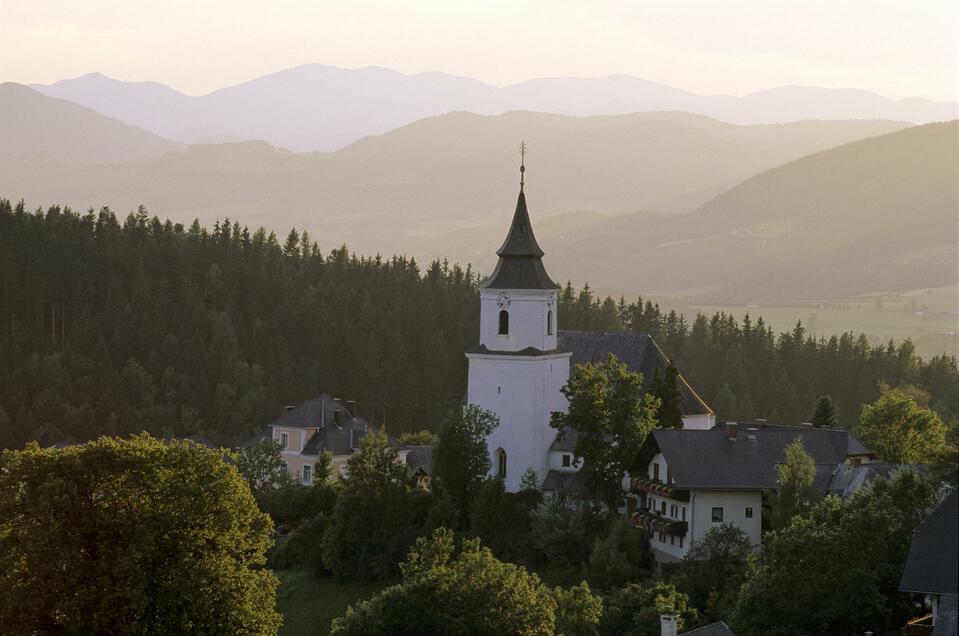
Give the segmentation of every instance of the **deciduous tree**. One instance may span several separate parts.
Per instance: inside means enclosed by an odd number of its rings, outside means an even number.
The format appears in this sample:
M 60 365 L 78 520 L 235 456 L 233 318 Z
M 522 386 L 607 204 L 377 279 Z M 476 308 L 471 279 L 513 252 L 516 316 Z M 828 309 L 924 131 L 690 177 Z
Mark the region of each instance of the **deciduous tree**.
M 659 400 L 642 393 L 642 374 L 630 371 L 611 353 L 604 363 L 578 365 L 562 390 L 569 403 L 567 412 L 553 412 L 550 425 L 559 430 L 569 429 L 577 433 L 574 455 L 584 461 L 580 471 L 590 492 L 611 509 L 617 509 L 623 496 L 622 482 L 627 470 L 650 431 L 656 426 L 656 412 L 659 406 Z
M 143 434 L 127 440 L 105 438 L 80 446 L 44 451 L 34 444 L 21 451 L 4 451 L 0 460 L 0 623 L 9 634 L 63 633 L 68 634 L 275 634 L 281 621 L 274 607 L 277 580 L 264 565 L 273 527 L 268 516 L 259 511 L 247 485 L 219 453 L 192 442 L 163 443 Z

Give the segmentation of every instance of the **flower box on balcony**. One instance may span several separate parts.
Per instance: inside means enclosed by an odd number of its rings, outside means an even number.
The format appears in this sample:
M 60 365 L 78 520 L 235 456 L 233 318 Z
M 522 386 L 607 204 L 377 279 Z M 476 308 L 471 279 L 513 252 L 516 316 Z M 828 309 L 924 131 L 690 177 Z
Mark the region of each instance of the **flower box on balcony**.
M 668 518 L 648 510 L 642 510 L 633 514 L 631 520 L 634 526 L 640 527 L 652 531 L 661 532 L 675 536 L 685 536 L 688 530 L 688 523 L 685 521 L 681 521 Z
M 631 480 L 631 492 L 638 494 L 651 494 L 669 498 L 678 501 L 688 502 L 690 497 L 688 490 L 678 488 L 670 484 L 664 483 L 658 480 L 654 480 L 646 478 L 638 477 Z

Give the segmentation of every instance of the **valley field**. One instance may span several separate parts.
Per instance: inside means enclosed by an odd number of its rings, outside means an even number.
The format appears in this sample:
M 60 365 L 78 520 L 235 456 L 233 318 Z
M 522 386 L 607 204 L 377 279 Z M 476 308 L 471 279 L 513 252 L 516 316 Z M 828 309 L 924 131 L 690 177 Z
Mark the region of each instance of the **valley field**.
M 917 353 L 925 358 L 942 353 L 953 355 L 959 354 L 959 284 L 940 287 L 898 292 L 879 292 L 844 298 L 818 299 L 800 299 L 776 302 L 755 302 L 736 305 L 688 305 L 687 316 L 698 312 L 710 315 L 718 311 L 730 313 L 740 318 L 748 312 L 753 318 L 760 316 L 777 332 L 788 331 L 799 319 L 812 334 L 827 337 L 849 331 L 865 333 L 872 344 L 882 344 L 892 339 L 898 342 L 910 337 L 916 347 Z

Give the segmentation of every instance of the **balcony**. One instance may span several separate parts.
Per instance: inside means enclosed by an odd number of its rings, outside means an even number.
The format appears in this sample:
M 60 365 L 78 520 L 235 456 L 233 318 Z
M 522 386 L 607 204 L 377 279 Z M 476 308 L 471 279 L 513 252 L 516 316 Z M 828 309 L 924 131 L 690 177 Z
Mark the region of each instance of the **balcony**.
M 668 518 L 646 509 L 637 512 L 632 515 L 631 521 L 634 526 L 646 529 L 652 531 L 661 532 L 675 536 L 681 537 L 686 535 L 688 530 L 688 523 L 685 521 L 681 521 Z
M 631 491 L 635 494 L 651 494 L 668 498 L 676 501 L 687 502 L 690 500 L 690 495 L 689 490 L 678 488 L 673 485 L 656 480 L 639 477 L 631 479 Z

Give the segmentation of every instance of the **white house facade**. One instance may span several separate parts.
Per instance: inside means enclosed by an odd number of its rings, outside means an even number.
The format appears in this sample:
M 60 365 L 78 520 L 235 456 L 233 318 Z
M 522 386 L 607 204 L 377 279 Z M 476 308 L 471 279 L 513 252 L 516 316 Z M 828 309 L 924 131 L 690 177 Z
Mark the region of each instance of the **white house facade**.
M 757 548 L 761 543 L 764 515 L 764 495 L 775 491 L 777 484 L 776 466 L 785 462 L 785 448 L 798 437 L 815 460 L 817 472 L 814 487 L 817 495 L 833 491 L 832 483 L 838 476 L 841 480 L 846 472 L 843 468 L 862 467 L 874 458 L 872 452 L 847 431 L 804 427 L 742 427 L 735 423 L 729 423 L 722 429 L 709 430 L 671 429 L 655 429 L 643 445 L 632 474 L 631 489 L 639 501 L 639 510 L 631 516 L 633 524 L 649 530 L 651 548 L 657 563 L 680 561 L 688 552 L 692 543 L 701 540 L 710 529 L 728 524 L 738 527 Z

